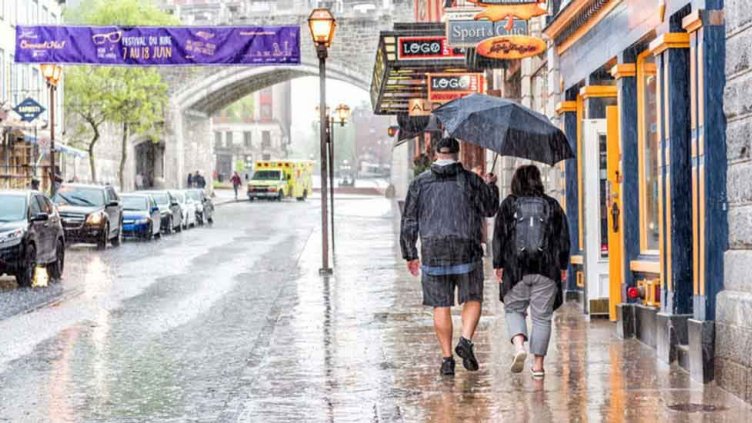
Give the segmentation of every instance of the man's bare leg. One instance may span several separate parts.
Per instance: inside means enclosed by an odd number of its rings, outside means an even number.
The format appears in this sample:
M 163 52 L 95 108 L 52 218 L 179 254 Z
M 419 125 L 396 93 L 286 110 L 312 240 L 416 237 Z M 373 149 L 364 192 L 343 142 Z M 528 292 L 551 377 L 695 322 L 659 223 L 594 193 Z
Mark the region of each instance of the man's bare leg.
M 452 347 L 451 349 L 453 327 L 450 307 L 434 307 L 434 326 L 436 335 L 442 351 L 442 357 L 446 358 L 452 356 Z
M 478 301 L 468 301 L 464 303 L 462 311 L 462 336 L 468 340 L 472 340 L 474 336 L 481 314 L 481 303 Z

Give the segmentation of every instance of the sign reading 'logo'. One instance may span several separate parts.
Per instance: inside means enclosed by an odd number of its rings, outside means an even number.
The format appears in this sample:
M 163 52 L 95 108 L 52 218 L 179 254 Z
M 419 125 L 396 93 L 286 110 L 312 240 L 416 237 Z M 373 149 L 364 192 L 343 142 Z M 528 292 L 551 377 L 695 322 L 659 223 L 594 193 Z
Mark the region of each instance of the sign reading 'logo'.
M 44 112 L 45 108 L 35 100 L 31 98 L 26 98 L 12 109 L 20 116 L 22 121 L 27 122 L 32 122 Z
M 445 36 L 433 36 L 431 37 L 400 37 L 398 40 L 398 60 L 422 60 L 441 59 L 464 58 L 464 55 L 460 52 L 456 52 L 447 46 L 447 40 Z
M 482 93 L 484 89 L 484 79 L 482 74 L 476 73 L 454 74 L 445 74 L 427 74 L 428 80 L 428 85 L 429 101 L 436 102 L 445 102 L 474 93 Z

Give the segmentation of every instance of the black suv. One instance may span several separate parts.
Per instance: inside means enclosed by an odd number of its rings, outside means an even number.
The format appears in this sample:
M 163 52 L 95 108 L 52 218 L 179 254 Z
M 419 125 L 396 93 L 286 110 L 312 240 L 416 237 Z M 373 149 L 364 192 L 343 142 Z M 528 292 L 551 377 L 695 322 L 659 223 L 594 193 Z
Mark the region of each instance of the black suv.
M 103 186 L 76 184 L 63 184 L 57 191 L 52 200 L 57 204 L 63 223 L 66 239 L 70 242 L 74 241 L 95 243 L 98 249 L 105 249 L 109 240 L 115 247 L 121 244 L 123 214 L 119 198 L 112 186 Z
M 38 191 L 0 191 L 0 275 L 5 274 L 14 275 L 19 286 L 32 286 L 35 268 L 40 265 L 46 265 L 50 279 L 59 280 L 62 276 L 64 265 L 65 243 L 64 233 L 59 215 L 51 201 Z

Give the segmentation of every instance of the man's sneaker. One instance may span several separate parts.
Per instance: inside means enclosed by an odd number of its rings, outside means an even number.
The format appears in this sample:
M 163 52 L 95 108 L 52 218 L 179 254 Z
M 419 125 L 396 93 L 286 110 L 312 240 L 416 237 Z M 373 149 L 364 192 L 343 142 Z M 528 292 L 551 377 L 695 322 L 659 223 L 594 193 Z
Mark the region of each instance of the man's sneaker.
M 476 371 L 479 369 L 479 365 L 474 353 L 474 344 L 469 340 L 461 336 L 459 342 L 454 351 L 463 359 L 463 365 L 467 370 L 472 371 Z
M 448 358 L 444 358 L 440 369 L 440 374 L 443 376 L 453 376 L 455 373 L 455 361 L 453 357 L 446 357 Z

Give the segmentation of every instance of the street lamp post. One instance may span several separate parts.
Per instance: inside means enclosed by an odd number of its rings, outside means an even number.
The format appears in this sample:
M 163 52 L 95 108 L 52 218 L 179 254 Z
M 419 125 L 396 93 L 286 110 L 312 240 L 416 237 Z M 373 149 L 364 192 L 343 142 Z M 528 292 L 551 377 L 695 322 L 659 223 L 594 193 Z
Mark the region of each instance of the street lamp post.
M 350 108 L 345 104 L 339 104 L 335 110 L 335 115 L 330 116 L 327 120 L 329 131 L 329 156 L 330 198 L 330 209 L 332 244 L 332 249 L 334 252 L 335 246 L 334 211 L 334 138 L 334 131 L 335 123 L 339 123 L 342 128 L 346 124 L 350 114 Z
M 50 192 L 53 197 L 56 192 L 56 182 L 57 176 L 55 158 L 55 92 L 62 76 L 62 66 L 55 64 L 42 64 L 40 67 L 47 84 L 49 91 L 49 103 L 50 117 L 49 121 L 50 131 L 50 156 L 51 182 Z
M 329 263 L 328 229 L 327 214 L 327 145 L 326 87 L 326 60 L 328 53 L 328 49 L 333 39 L 336 26 L 335 18 L 327 8 L 317 8 L 312 11 L 308 19 L 309 27 L 319 60 L 320 84 L 320 103 L 319 107 L 320 119 L 320 136 L 321 170 L 322 244 L 322 266 L 318 272 L 323 275 L 329 275 L 333 273 Z

